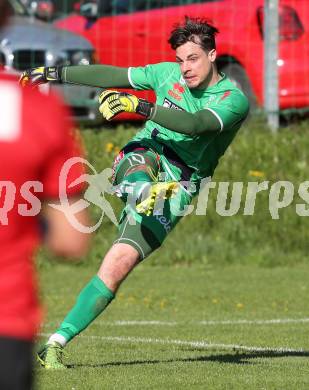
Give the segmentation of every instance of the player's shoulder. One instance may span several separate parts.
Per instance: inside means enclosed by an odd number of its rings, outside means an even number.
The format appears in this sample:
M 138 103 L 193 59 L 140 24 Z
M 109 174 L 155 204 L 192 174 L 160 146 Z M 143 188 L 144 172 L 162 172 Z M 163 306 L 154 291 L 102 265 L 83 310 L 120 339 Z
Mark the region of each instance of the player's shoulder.
M 227 91 L 231 91 L 229 92 L 234 96 L 238 97 L 242 99 L 247 99 L 245 95 L 241 89 L 237 87 L 233 81 L 224 74 L 222 73 L 220 74 L 224 77 L 223 78 L 221 81 L 221 85 L 220 83 L 221 88 Z
M 159 63 L 149 64 L 145 67 L 148 68 L 150 68 L 152 71 L 160 73 L 167 73 L 165 72 L 171 73 L 180 72 L 179 65 L 175 62 L 161 62 Z
M 235 85 L 226 75 L 222 75 L 224 76 L 221 84 L 222 94 L 223 92 L 223 97 L 233 102 L 233 105 L 240 106 L 242 107 L 244 111 L 248 110 L 249 108 L 249 101 L 247 97 L 242 90 Z
M 167 62 L 161 62 L 152 64 L 148 64 L 148 66 L 151 66 L 157 68 L 169 68 L 174 69 L 172 68 L 178 67 L 179 69 L 179 65 L 175 62 L 169 62 L 165 61 Z
M 178 64 L 174 62 L 163 62 L 152 65 L 151 73 L 154 81 L 155 79 L 159 86 L 165 85 L 169 82 L 173 82 L 178 81 L 181 79 L 181 75 L 180 68 Z

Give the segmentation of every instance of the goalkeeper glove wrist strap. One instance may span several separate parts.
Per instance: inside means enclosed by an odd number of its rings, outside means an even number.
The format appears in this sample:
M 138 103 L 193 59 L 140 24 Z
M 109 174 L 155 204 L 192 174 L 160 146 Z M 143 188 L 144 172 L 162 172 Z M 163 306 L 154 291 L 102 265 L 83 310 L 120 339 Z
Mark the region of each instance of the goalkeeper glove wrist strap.
M 45 69 L 44 76 L 47 81 L 57 81 L 61 83 L 62 83 L 62 66 L 57 66 L 59 67 L 46 67 Z
M 139 102 L 136 109 L 136 113 L 137 113 L 147 118 L 148 119 L 152 119 L 155 113 L 155 104 L 154 104 L 143 99 L 139 99 Z

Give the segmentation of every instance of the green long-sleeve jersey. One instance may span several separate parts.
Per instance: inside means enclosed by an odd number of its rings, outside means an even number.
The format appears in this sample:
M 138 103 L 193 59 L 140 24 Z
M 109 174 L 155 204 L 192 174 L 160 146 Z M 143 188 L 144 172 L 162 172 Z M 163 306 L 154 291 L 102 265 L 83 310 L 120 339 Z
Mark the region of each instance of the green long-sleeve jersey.
M 130 82 L 134 89 L 153 89 L 156 94 L 156 105 L 193 114 L 203 123 L 203 116 L 198 113 L 208 110 L 218 119 L 218 130 L 207 131 L 207 123 L 204 124 L 205 132 L 197 135 L 190 134 L 190 128 L 187 134 L 183 134 L 162 126 L 155 116 L 152 121 L 147 121 L 144 129 L 136 135 L 135 139 L 154 138 L 153 128 L 158 131 L 155 137 L 156 141 L 167 145 L 175 151 L 188 166 L 194 169 L 196 179 L 212 176 L 219 159 L 232 141 L 248 113 L 248 99 L 224 74 L 218 83 L 203 90 L 189 89 L 182 77 L 179 64 L 168 62 L 136 68 L 130 68 L 128 73 Z M 187 120 L 180 114 L 175 120 L 181 122 Z
M 205 89 L 189 89 L 186 84 L 181 74 L 179 64 L 172 62 L 164 62 L 143 67 L 120 68 L 107 66 L 71 67 L 64 68 L 63 75 L 64 81 L 106 87 L 131 87 L 137 90 L 153 90 L 156 94 L 156 111 L 151 120 L 147 121 L 144 128 L 133 138 L 137 140 L 145 140 L 155 147 L 156 143 L 164 144 L 171 148 L 194 172 L 192 179 L 199 180 L 205 177 L 212 176 L 220 158 L 229 146 L 246 117 L 249 110 L 248 98 L 222 73 L 219 82 Z M 92 72 L 85 68 L 93 68 Z

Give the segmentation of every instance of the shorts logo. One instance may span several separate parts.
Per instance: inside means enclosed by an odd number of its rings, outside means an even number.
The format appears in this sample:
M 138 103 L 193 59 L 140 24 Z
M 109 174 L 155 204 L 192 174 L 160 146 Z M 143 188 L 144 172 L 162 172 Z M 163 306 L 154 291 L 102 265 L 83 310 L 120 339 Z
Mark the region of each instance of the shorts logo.
M 165 97 L 163 104 L 164 107 L 184 111 L 184 109 L 180 107 L 166 98 Z
M 164 228 L 167 234 L 168 233 L 169 233 L 171 229 L 171 222 L 165 217 L 161 215 L 156 215 L 155 217 Z
M 146 164 L 146 162 L 143 156 L 137 153 L 130 153 L 132 154 L 127 157 L 127 160 L 130 166 L 133 167 L 140 164 Z M 112 168 L 112 183 L 114 183 L 117 169 L 120 163 L 125 156 L 125 154 L 123 150 L 121 150 L 114 160 L 114 162 Z
M 146 163 L 144 157 L 142 155 L 135 153 L 133 153 L 127 158 L 130 165 L 133 166 L 137 165 L 138 164 L 144 164 Z

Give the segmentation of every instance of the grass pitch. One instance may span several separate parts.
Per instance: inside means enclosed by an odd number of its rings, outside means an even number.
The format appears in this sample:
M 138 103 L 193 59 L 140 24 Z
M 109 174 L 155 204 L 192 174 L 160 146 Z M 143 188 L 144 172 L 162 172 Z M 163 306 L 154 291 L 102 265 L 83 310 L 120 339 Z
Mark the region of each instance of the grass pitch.
M 50 372 L 36 366 L 37 381 L 40 389 L 67 389 L 71 390 L 106 389 L 184 389 L 309 390 L 309 384 L 309 265 L 305 263 L 308 255 L 308 218 L 297 216 L 294 204 L 305 203 L 296 196 L 299 183 L 308 180 L 308 121 L 282 130 L 277 134 L 271 134 L 263 122 L 253 117 L 244 127 L 221 161 L 214 177 L 214 181 L 269 181 L 288 180 L 295 184 L 295 198 L 290 206 L 280 211 L 280 220 L 271 220 L 268 208 L 268 193 L 260 195 L 254 216 L 238 215 L 225 219 L 214 212 L 216 193 L 210 199 L 209 213 L 205 217 L 189 216 L 179 224 L 167 240 L 162 249 L 154 254 L 132 273 L 119 291 L 116 299 L 102 316 L 68 346 L 65 362 L 71 367 L 64 372 Z M 52 333 L 74 303 L 77 294 L 95 273 L 104 254 L 114 239 L 117 229 L 106 219 L 95 235 L 90 253 L 81 266 L 52 265 L 46 261 L 46 254 L 41 254 L 38 261 L 42 287 L 48 312 L 42 334 Z M 136 128 L 125 128 L 121 125 L 116 128 L 82 131 L 87 160 L 100 172 L 110 166 L 119 149 L 137 132 Z M 110 199 L 116 210 L 120 211 L 120 200 Z M 101 211 L 93 207 L 92 212 L 95 221 Z
M 309 265 L 290 267 L 260 268 L 253 266 L 228 266 L 217 268 L 196 265 L 186 266 L 153 266 L 147 261 L 134 271 L 120 289 L 114 302 L 93 324 L 66 348 L 67 356 L 64 361 L 70 368 L 65 371 L 51 372 L 36 366 L 37 381 L 39 389 L 190 389 L 309 389 L 309 312 L 308 295 Z M 42 333 L 49 334 L 54 330 L 73 303 L 79 291 L 95 272 L 93 266 L 73 266 L 57 264 L 51 268 L 49 264 L 41 270 L 41 282 L 48 313 Z

